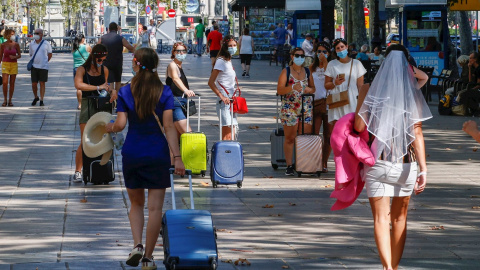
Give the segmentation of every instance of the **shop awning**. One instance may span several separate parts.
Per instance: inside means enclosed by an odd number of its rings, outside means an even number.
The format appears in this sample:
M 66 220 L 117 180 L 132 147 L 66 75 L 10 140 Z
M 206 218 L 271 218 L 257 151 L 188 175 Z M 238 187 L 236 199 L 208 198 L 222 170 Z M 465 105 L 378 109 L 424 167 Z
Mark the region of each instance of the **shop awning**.
M 286 11 L 308 10 L 321 10 L 321 1 L 319 0 L 301 0 L 303 1 L 295 0 L 286 0 L 285 7 Z
M 284 8 L 285 6 L 285 0 L 234 0 L 229 4 L 232 6 L 232 10 L 235 11 L 242 11 L 244 6 L 245 7 L 258 7 L 279 8 Z

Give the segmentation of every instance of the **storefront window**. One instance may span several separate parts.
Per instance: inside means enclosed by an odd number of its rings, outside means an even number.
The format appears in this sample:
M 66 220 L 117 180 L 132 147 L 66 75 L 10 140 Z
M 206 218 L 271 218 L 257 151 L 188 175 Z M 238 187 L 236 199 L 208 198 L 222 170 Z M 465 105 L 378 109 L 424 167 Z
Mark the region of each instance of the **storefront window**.
M 284 23 L 285 17 L 285 10 L 280 8 L 249 8 L 248 19 L 250 34 L 254 41 L 255 47 L 255 51 L 269 51 L 270 47 L 273 47 L 275 43 L 275 39 L 272 35 L 272 33 L 276 28 L 278 23 Z M 287 17 L 289 16 L 291 17 L 293 13 L 287 13 Z
M 298 40 L 299 39 L 305 39 L 305 34 L 309 33 L 315 36 L 313 37 L 318 37 L 320 28 L 319 25 L 319 19 L 317 14 L 297 14 L 297 27 L 296 31 Z
M 442 51 L 443 38 L 442 34 L 442 22 L 441 11 L 407 11 L 407 46 L 410 52 L 425 51 Z

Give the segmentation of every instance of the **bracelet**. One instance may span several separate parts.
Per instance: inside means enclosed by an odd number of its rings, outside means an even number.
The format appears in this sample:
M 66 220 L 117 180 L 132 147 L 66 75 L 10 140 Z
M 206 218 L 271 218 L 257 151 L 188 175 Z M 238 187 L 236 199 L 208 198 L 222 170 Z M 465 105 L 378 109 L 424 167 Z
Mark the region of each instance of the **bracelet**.
M 98 85 L 97 87 L 97 91 L 101 90 L 100 89 Z
M 422 171 L 416 176 L 419 177 L 423 175 L 427 176 L 427 172 L 426 171 Z

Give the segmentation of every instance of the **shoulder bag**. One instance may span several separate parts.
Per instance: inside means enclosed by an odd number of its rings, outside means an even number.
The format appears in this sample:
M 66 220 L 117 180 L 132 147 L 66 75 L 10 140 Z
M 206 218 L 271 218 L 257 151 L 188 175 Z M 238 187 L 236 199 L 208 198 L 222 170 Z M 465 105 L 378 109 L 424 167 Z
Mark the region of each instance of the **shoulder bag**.
M 31 58 L 27 65 L 27 70 L 30 71 L 32 70 L 33 66 L 33 62 L 40 48 L 45 40 L 42 40 L 42 42 L 40 44 L 37 48 L 33 57 L 34 58 Z
M 351 79 L 351 75 L 353 66 L 353 63 L 354 59 L 351 60 L 351 65 L 347 89 L 338 93 L 328 95 L 327 98 L 326 102 L 330 109 L 341 107 L 349 104 L 349 94 L 348 96 L 349 87 Z
M 241 90 L 240 90 L 237 77 L 235 77 L 237 85 L 237 88 L 234 93 L 232 98 L 233 100 L 233 112 L 239 114 L 247 114 L 248 112 L 248 107 L 245 98 L 241 97 Z M 229 93 L 224 86 L 217 81 L 219 85 L 223 88 L 225 92 L 229 95 Z

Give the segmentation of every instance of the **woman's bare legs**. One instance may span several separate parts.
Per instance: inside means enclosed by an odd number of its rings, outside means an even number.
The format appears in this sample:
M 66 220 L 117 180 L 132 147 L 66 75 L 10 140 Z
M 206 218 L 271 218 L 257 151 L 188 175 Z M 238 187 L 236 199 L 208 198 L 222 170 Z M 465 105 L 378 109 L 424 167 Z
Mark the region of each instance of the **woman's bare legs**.
M 231 140 L 232 138 L 231 126 L 222 126 L 222 140 Z M 234 125 L 233 131 L 235 132 L 235 127 Z
M 81 137 L 80 138 L 80 143 L 77 149 L 75 159 L 75 171 L 81 172 L 83 164 L 82 147 L 81 141 L 82 141 L 84 129 L 86 124 L 80 124 Z
M 134 242 L 134 246 L 142 243 L 142 236 L 144 224 L 144 211 L 145 197 L 145 193 L 144 189 L 131 189 L 127 188 L 127 191 L 131 205 L 129 216 L 131 230 Z
M 371 197 L 369 199 L 374 220 L 374 234 L 377 247 L 382 264 L 386 269 L 392 269 L 392 253 L 390 235 L 390 197 Z
M 298 124 L 297 124 L 293 126 L 289 126 L 283 125 L 284 133 L 285 134 L 284 149 L 285 157 L 287 166 L 291 166 L 293 162 L 293 151 L 294 147 L 295 139 L 297 135 L 298 128 Z
M 149 216 L 147 224 L 146 232 L 145 251 L 144 257 L 151 258 L 159 235 L 162 224 L 162 211 L 165 195 L 165 189 L 148 189 L 148 206 Z M 142 210 L 143 213 L 143 207 Z
M 410 196 L 404 197 L 395 197 L 392 199 L 391 214 L 391 222 L 392 226 L 391 241 L 392 265 L 393 269 L 397 269 L 398 267 L 404 250 L 406 238 L 407 220 L 407 215 Z

